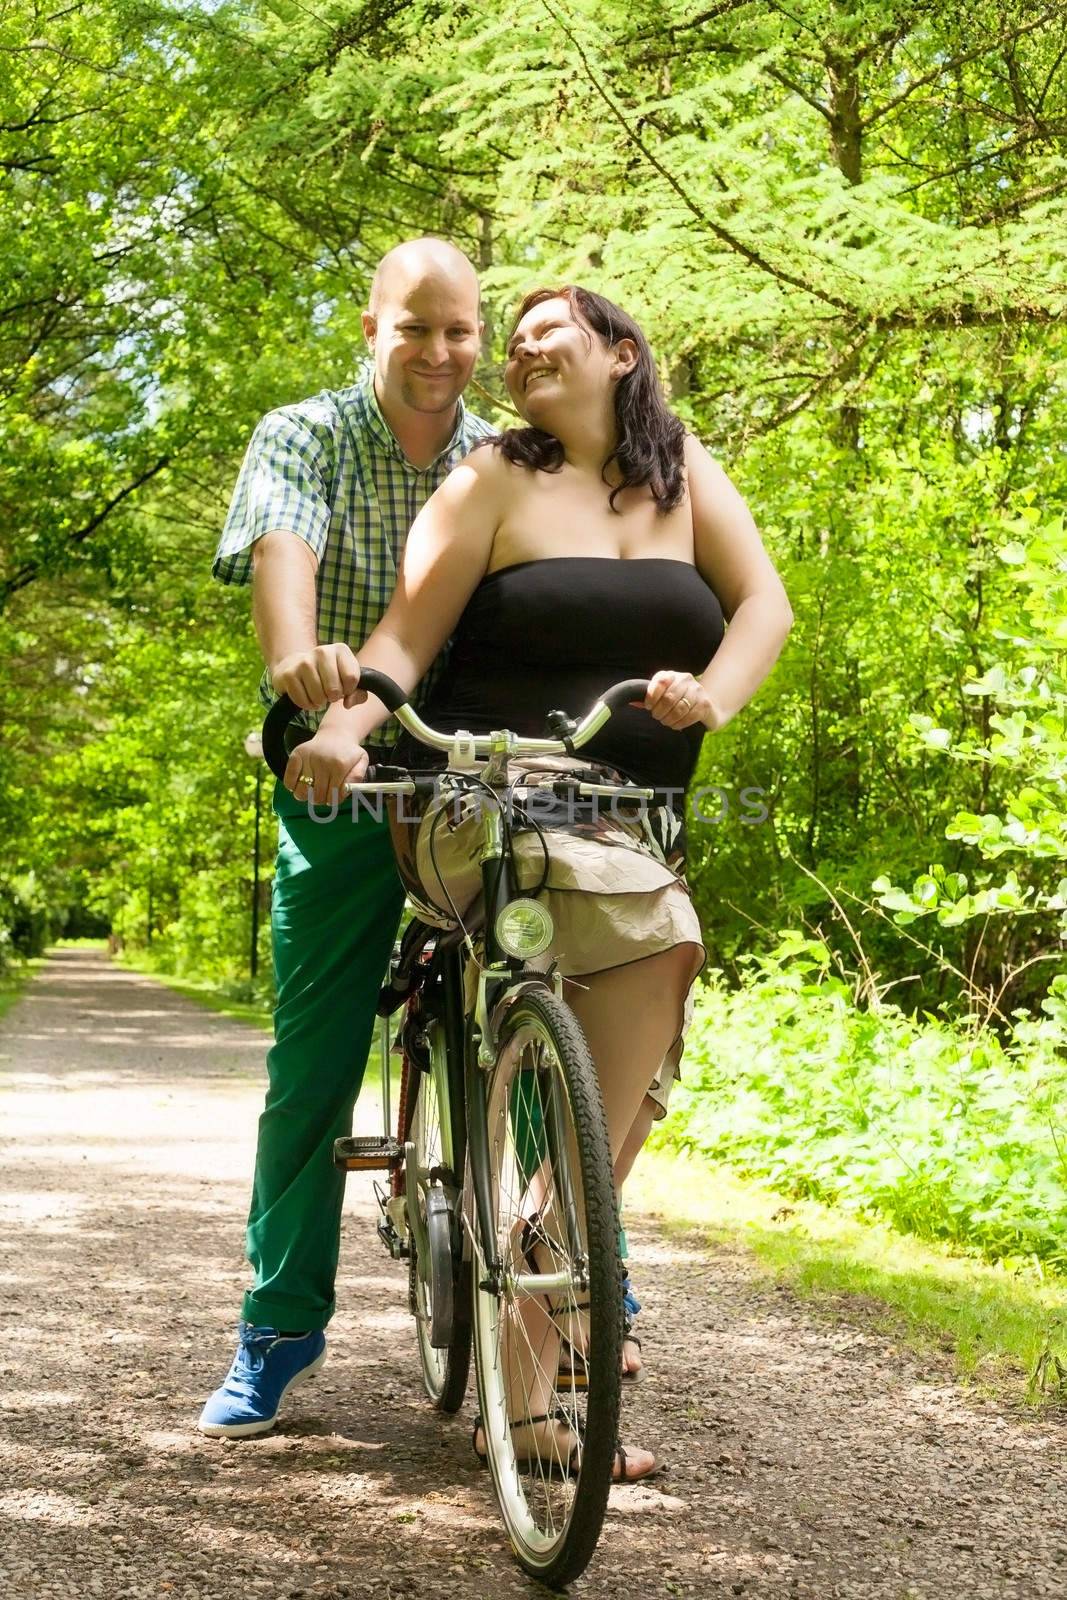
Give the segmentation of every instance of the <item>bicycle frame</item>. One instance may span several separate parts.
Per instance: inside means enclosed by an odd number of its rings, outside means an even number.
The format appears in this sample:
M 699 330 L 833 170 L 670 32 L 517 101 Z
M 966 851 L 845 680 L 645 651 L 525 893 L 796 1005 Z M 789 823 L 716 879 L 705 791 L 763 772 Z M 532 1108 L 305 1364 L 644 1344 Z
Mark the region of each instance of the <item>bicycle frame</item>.
M 464 931 L 438 942 L 442 973 L 448 1111 L 455 1181 L 469 1180 L 482 1240 L 495 1239 L 487 1121 L 487 1073 L 496 1060 L 496 1021 L 502 1004 L 530 983 L 549 986 L 559 996 L 563 986 L 557 974 L 531 970 L 501 947 L 497 932 L 500 915 L 518 894 L 510 866 L 504 805 L 482 805 L 484 833 L 480 864 L 485 916 L 485 952 L 473 1016 L 464 1018 L 462 945 L 474 956 Z M 558 736 L 552 739 L 520 737 L 504 729 L 485 735 L 439 732 L 422 721 L 399 686 L 379 671 L 363 669 L 360 686 L 378 697 L 410 733 L 427 747 L 448 753 L 448 772 L 461 780 L 486 761 L 479 783 L 482 793 L 507 787 L 507 762 L 514 757 L 574 755 L 598 733 L 619 706 L 645 699 L 647 680 L 625 680 L 607 691 L 579 724 L 560 712 L 550 712 L 547 720 Z M 288 758 L 284 732 L 299 710 L 285 694 L 269 710 L 263 728 L 264 755 L 275 774 L 282 779 Z M 571 1288 L 569 1273 L 521 1274 L 512 1287 L 518 1293 L 544 1296 Z M 400 779 L 345 785 L 347 793 L 415 795 L 427 782 L 410 776 Z M 580 796 L 624 796 L 634 800 L 653 800 L 664 791 L 627 784 L 622 786 L 578 782 Z M 578 1262 L 582 1257 L 573 1195 L 562 1196 L 571 1257 Z M 558 1149 L 560 1108 L 550 1100 L 544 1116 L 545 1137 L 553 1157 Z M 496 1256 L 486 1266 L 485 1289 L 501 1293 L 503 1268 Z
M 480 1237 L 486 1241 L 495 1238 L 487 1125 L 487 1074 L 496 1061 L 496 1019 L 500 1007 L 529 983 L 546 985 L 559 995 L 563 987 L 558 975 L 531 971 L 501 948 L 494 932 L 498 915 L 518 896 L 507 851 L 507 825 L 503 805 L 485 804 L 482 810 L 484 833 L 480 862 L 485 909 L 485 961 L 479 974 L 477 1002 L 469 1020 L 464 1014 L 464 939 L 452 933 L 438 939 L 443 1002 L 441 1022 L 445 1036 L 447 1098 L 454 1156 L 453 1177 L 466 1176 L 478 1215 Z M 524 1275 L 517 1291 L 532 1294 L 563 1290 L 570 1282 L 566 1274 Z M 575 1256 L 581 1253 L 574 1197 L 565 1196 L 569 1243 Z M 483 1286 L 498 1294 L 502 1287 L 502 1266 L 497 1258 L 487 1262 Z M 550 1152 L 555 1156 L 559 1137 L 558 1111 L 546 1119 L 545 1133 Z M 456 1116 L 457 1103 L 465 1108 L 462 1120 Z M 470 1164 L 463 1162 L 464 1145 Z

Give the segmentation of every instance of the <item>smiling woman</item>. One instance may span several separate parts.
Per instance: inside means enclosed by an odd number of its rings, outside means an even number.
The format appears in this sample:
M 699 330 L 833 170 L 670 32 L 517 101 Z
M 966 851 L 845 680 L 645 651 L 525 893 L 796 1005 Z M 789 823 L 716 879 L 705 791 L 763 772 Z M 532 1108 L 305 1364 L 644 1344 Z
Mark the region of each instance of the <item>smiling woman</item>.
M 685 428 L 666 406 L 650 346 L 635 321 L 608 299 L 578 286 L 533 291 L 521 303 L 507 348 L 505 379 L 511 396 L 531 426 L 506 431 L 498 444 L 506 457 L 517 464 L 553 472 L 561 470 L 566 454 L 554 426 L 562 410 L 573 413 L 575 407 L 592 407 L 615 436 L 613 452 L 600 465 L 601 476 L 612 485 L 609 500 L 612 510 L 625 489 L 647 487 L 658 510 L 669 511 L 679 504 L 684 494 L 683 447 Z

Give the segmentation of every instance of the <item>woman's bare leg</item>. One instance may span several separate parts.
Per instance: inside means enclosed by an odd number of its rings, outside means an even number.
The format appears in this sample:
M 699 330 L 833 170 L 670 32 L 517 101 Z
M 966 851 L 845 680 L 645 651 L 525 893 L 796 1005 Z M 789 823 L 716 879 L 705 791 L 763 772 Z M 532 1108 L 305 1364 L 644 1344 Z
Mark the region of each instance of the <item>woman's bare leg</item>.
M 619 1195 L 637 1157 L 645 1143 L 659 1108 L 657 1102 L 646 1093 L 622 1148 L 615 1162 L 614 1171 L 616 1190 Z M 624 1374 L 638 1375 L 643 1365 L 640 1348 L 635 1338 L 624 1338 L 622 1357 L 622 1370 Z
M 648 1135 L 658 1107 L 647 1093 L 647 1085 L 660 1069 L 664 1057 L 677 1036 L 679 1019 L 697 957 L 695 947 L 681 946 L 670 952 L 584 979 L 567 985 L 567 998 L 583 1026 L 596 1064 L 606 1107 L 619 1078 L 619 1062 L 641 1062 L 641 1096 L 619 1145 L 612 1144 L 616 1190 L 619 1194 Z M 622 1371 L 635 1374 L 643 1368 L 639 1346 L 633 1340 L 624 1342 Z
M 685 999 L 699 957 L 695 946 L 683 945 L 643 960 L 566 984 L 566 996 L 584 1030 L 596 1068 L 603 1098 L 617 1190 L 619 1194 L 647 1135 L 656 1109 L 646 1091 L 677 1035 Z M 626 1346 L 625 1370 L 640 1370 L 639 1349 L 632 1343 Z M 634 1450 L 632 1456 L 646 1471 L 654 1459 L 647 1452 Z
M 640 1144 L 629 1145 L 640 1129 L 647 1089 L 677 1035 L 683 1005 L 697 960 L 696 947 L 684 945 L 634 963 L 565 983 L 566 997 L 586 1034 L 600 1083 L 617 1186 L 620 1181 L 620 1156 L 627 1176 Z M 554 1376 L 560 1334 L 537 1300 L 526 1300 L 512 1321 L 506 1340 L 505 1357 L 510 1416 L 515 1417 L 551 1411 L 554 1401 Z M 652 1453 L 627 1445 L 628 1478 L 641 1477 L 655 1465 Z M 543 1451 L 555 1430 L 556 1447 L 564 1459 L 569 1435 L 562 1425 L 541 1424 L 536 1431 Z M 530 1448 L 528 1430 L 516 1428 L 513 1437 L 518 1451 Z
M 685 999 L 699 957 L 696 945 L 682 945 L 642 960 L 566 982 L 565 995 L 584 1030 L 600 1081 L 612 1158 L 617 1170 L 620 1157 L 628 1161 L 627 1174 L 638 1150 L 629 1148 L 629 1140 L 649 1086 L 677 1035 Z
M 644 1146 L 659 1108 L 657 1102 L 646 1093 L 614 1164 L 616 1190 L 619 1195 L 638 1155 Z

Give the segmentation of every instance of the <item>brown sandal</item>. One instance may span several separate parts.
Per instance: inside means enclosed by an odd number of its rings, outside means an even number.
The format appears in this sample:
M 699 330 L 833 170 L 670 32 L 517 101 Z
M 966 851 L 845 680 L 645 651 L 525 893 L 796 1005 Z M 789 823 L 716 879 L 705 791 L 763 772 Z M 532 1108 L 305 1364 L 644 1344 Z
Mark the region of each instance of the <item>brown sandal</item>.
M 583 1353 L 560 1329 L 561 1351 L 556 1387 L 584 1391 L 588 1389 L 588 1375 Z M 641 1352 L 642 1346 L 640 1338 L 633 1331 L 633 1323 L 630 1315 L 624 1312 L 623 1343 L 633 1342 Z M 578 1313 L 589 1309 L 589 1302 L 570 1307 L 550 1307 L 548 1313 L 554 1322 L 560 1313 L 567 1315 Z M 641 1371 L 624 1370 L 621 1375 L 623 1382 L 634 1383 L 641 1381 Z
M 580 1469 L 580 1452 L 584 1437 L 582 1427 L 574 1424 L 564 1411 L 558 1408 L 552 1412 L 519 1418 L 509 1423 L 509 1430 L 551 1420 L 561 1423 L 570 1431 L 579 1433 L 579 1443 L 574 1446 L 567 1459 L 565 1472 L 561 1473 L 562 1463 L 558 1457 L 546 1463 L 540 1455 L 516 1457 L 516 1464 L 522 1466 L 540 1465 L 548 1476 L 563 1476 L 577 1477 Z M 628 1459 L 625 1448 L 617 1442 L 612 1477 L 613 1483 L 635 1483 L 657 1475 L 662 1471 L 662 1463 L 656 1461 L 648 1471 L 635 1477 L 628 1476 Z M 484 1425 L 480 1412 L 474 1419 L 471 1441 L 475 1455 L 483 1466 L 487 1466 L 487 1455 L 476 1447 L 477 1431 Z

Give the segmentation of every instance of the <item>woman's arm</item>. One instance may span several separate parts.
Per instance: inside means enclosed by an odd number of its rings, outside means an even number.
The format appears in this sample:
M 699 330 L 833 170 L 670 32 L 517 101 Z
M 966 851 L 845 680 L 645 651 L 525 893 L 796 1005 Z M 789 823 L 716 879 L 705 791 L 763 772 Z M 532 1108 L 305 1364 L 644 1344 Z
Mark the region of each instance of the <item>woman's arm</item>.
M 658 719 L 674 729 L 701 723 L 713 730 L 723 727 L 752 697 L 773 668 L 791 628 L 793 615 L 784 587 L 766 551 L 744 499 L 698 440 L 688 435 L 684 449 L 693 522 L 695 565 L 717 596 L 730 626 L 708 668 L 698 677 L 676 672 L 657 673 L 645 703 Z
M 482 449 L 457 466 L 416 517 L 407 539 L 392 601 L 381 621 L 357 654 L 361 665 L 383 671 L 408 692 L 414 689 L 445 645 L 486 569 L 503 510 L 502 479 L 507 465 L 494 449 Z M 364 738 L 387 719 L 388 711 L 371 695 L 367 702 L 346 712 L 350 724 Z
M 387 612 L 358 653 L 360 665 L 381 670 L 409 692 L 419 682 L 450 636 L 473 591 L 485 573 L 503 508 L 506 464 L 494 449 L 479 450 L 456 467 L 419 513 L 408 535 L 395 591 Z M 315 792 L 327 795 L 345 781 L 358 781 L 366 764 L 361 747 L 370 734 L 388 718 L 388 711 L 376 697 L 369 694 L 363 703 L 349 709 L 340 700 L 329 707 L 314 738 L 292 753 L 284 784 L 303 799 L 300 772 L 312 774 Z

